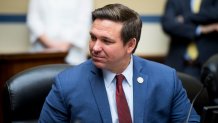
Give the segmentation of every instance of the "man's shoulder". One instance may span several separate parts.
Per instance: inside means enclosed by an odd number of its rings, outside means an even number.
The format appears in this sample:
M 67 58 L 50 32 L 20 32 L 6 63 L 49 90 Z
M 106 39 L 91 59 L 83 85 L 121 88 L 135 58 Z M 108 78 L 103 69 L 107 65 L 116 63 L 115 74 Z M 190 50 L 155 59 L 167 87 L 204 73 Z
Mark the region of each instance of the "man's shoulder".
M 133 65 L 137 68 L 141 68 L 143 72 L 144 71 L 146 73 L 150 73 L 163 74 L 161 73 L 165 74 L 170 72 L 170 73 L 175 71 L 176 70 L 172 68 L 162 63 L 161 63 L 154 61 L 149 60 L 142 58 L 141 58 L 137 56 L 132 57 L 134 58 L 134 64 L 136 65 Z
M 136 56 L 133 57 L 134 60 L 133 60 L 136 64 L 140 64 L 140 65 L 148 67 L 148 68 L 153 67 L 161 68 L 166 69 L 174 69 L 162 63 L 150 60 Z

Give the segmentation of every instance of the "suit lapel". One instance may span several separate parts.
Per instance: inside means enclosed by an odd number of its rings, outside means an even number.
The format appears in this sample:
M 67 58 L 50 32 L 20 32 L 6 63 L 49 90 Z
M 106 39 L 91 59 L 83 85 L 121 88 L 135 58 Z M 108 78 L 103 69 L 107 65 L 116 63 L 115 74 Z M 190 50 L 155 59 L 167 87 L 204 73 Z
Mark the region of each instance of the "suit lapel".
M 140 63 L 136 61 L 134 57 L 134 65 L 133 70 L 134 68 L 133 83 L 133 104 L 134 118 L 134 122 L 137 123 L 143 123 L 144 118 L 147 114 L 145 111 L 146 106 L 145 108 L 147 101 L 146 103 L 147 93 L 147 82 L 148 76 L 144 74 L 141 73 L 141 72 L 143 68 Z M 140 77 L 144 78 L 143 79 L 143 83 L 139 83 L 139 81 L 137 79 Z
M 101 115 L 102 119 L 104 123 L 112 123 L 112 121 L 110 109 L 108 100 L 107 95 L 106 89 L 105 88 L 104 81 L 101 74 L 103 73 L 100 70 L 93 66 L 93 68 L 92 72 L 90 76 L 90 82 L 94 96 L 95 99 L 98 106 L 99 111 Z
M 146 105 L 147 93 L 147 84 L 148 76 L 143 73 L 142 72 L 144 66 L 142 66 L 140 62 L 139 63 L 136 57 L 133 57 L 134 66 L 133 67 L 133 73 L 134 71 L 133 80 L 133 105 L 134 119 L 134 123 L 143 123 L 145 115 L 147 115 L 147 112 L 145 112 Z M 90 78 L 89 78 L 92 89 L 94 96 L 95 99 L 98 106 L 99 111 L 101 115 L 102 119 L 104 123 L 112 123 L 112 121 L 110 109 L 106 91 L 103 78 L 102 77 L 102 71 L 93 66 L 92 73 L 90 74 Z M 142 82 L 144 83 L 139 83 L 137 80 L 138 77 L 142 77 L 144 81 Z

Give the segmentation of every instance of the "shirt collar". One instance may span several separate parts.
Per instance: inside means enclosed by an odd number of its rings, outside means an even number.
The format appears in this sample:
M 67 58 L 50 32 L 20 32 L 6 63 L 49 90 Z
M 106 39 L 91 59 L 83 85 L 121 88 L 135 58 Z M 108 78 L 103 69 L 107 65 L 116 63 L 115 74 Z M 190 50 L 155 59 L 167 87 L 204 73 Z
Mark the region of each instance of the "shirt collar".
M 129 65 L 127 67 L 122 73 L 124 75 L 129 86 L 132 86 L 133 81 L 132 83 L 133 71 L 133 63 L 132 54 L 131 57 Z M 114 79 L 116 75 L 116 74 L 110 71 L 103 69 L 103 75 L 106 88 L 107 87 L 109 87 L 114 81 L 115 83 L 115 79 Z

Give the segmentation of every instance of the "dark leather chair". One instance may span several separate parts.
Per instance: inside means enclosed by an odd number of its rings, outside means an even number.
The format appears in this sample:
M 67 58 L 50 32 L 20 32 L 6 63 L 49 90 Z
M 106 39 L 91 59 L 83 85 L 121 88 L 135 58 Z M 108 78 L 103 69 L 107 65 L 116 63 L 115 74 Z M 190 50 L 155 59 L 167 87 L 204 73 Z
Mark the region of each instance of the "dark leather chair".
M 203 84 L 204 84 L 207 89 L 209 95 L 210 105 L 218 105 L 218 54 L 216 54 L 212 56 L 203 64 L 201 72 L 201 80 Z
M 209 97 L 209 106 L 205 106 L 204 109 L 204 111 L 202 115 L 201 123 L 218 123 L 218 54 L 215 54 L 209 58 L 203 65 L 201 71 L 201 81 L 203 84 L 207 89 Z
M 198 114 L 201 115 L 203 111 L 203 107 L 209 105 L 209 101 L 208 94 L 206 88 L 204 88 L 203 87 L 203 83 L 202 85 L 201 81 L 194 77 L 185 73 L 177 72 L 178 77 L 181 79 L 183 86 L 186 90 L 188 98 L 189 98 L 191 102 L 193 101 L 195 97 L 201 90 L 203 88 L 203 91 L 200 94 L 196 99 L 193 106 Z
M 64 64 L 53 64 L 49 65 L 44 65 L 31 68 L 17 74 L 7 81 L 4 87 L 3 96 L 3 119 L 4 123 L 37 123 L 45 98 L 50 90 L 52 85 L 54 76 L 66 68 L 70 67 L 70 65 Z

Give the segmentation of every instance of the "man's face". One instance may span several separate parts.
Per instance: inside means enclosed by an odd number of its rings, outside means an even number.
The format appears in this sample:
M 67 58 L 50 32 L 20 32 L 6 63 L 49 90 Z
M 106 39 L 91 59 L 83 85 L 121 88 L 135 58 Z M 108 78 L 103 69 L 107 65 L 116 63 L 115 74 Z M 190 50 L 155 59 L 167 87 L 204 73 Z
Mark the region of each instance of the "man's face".
M 130 40 L 125 46 L 124 46 L 123 42 L 121 38 L 121 31 L 123 24 L 104 19 L 97 19 L 93 22 L 90 34 L 91 37 L 89 45 L 90 53 L 92 57 L 94 63 L 98 68 L 105 69 L 109 70 L 115 73 L 118 73 L 123 71 L 127 66 L 129 64 L 130 58 L 131 53 L 134 48 L 136 43 L 135 39 Z

